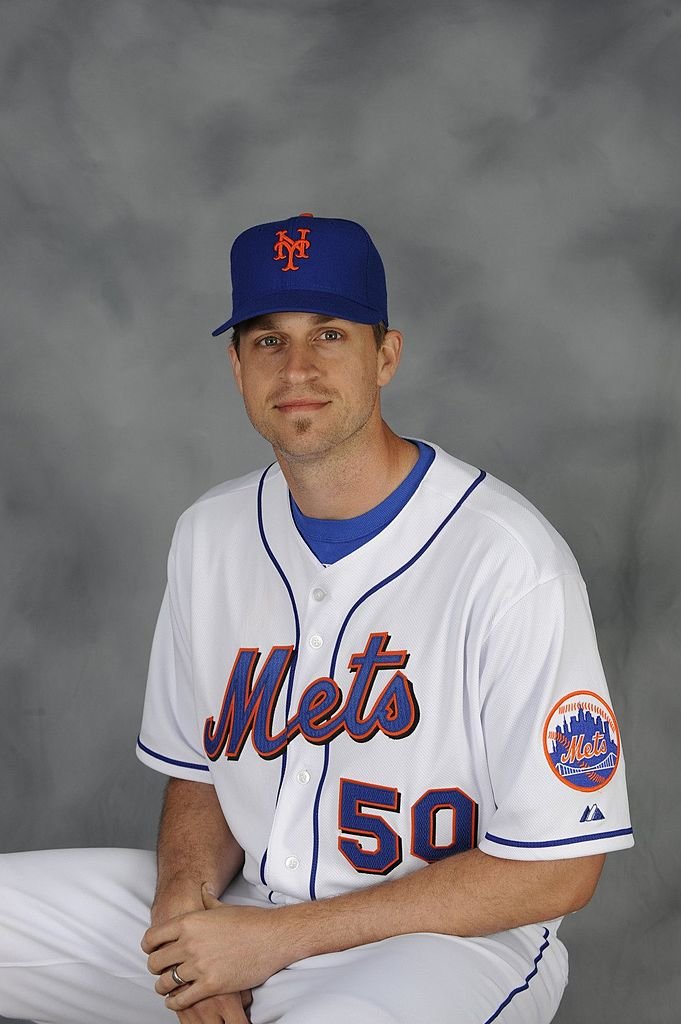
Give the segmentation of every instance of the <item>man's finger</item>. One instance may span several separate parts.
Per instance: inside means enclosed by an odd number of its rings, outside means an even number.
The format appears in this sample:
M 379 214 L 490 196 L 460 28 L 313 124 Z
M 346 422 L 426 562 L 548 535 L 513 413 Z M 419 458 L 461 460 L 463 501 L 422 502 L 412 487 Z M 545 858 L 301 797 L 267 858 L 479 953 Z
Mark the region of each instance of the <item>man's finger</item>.
M 206 910 L 222 908 L 223 905 L 217 897 L 215 893 L 210 888 L 208 883 L 204 882 L 202 886 L 201 892 L 203 904 Z
M 188 1009 L 176 1012 L 180 1024 L 249 1024 L 247 1016 L 239 1003 L 238 995 L 217 995 L 197 1003 Z
M 141 942 L 141 948 L 145 953 L 150 954 L 159 947 L 169 942 L 175 941 L 179 935 L 179 923 L 182 918 L 175 918 L 156 926 L 149 928 L 145 933 Z
M 177 989 L 167 996 L 165 1000 L 165 1004 L 167 1008 L 176 1012 L 182 1010 L 188 1009 L 213 994 L 206 989 L 205 983 L 198 980 L 181 989 Z M 235 1006 L 240 1009 L 237 1003 L 235 999 Z
M 147 961 L 147 968 L 150 973 L 156 975 L 161 975 L 166 971 L 178 964 L 182 964 L 184 958 L 182 953 L 181 944 L 178 942 L 173 942 L 151 953 Z M 188 981 L 192 979 L 184 979 Z
M 178 991 L 185 986 L 179 986 L 173 977 L 172 971 L 165 971 L 157 980 L 154 987 L 157 993 L 164 996 L 169 995 L 170 993 Z M 184 975 L 182 975 L 185 985 L 191 983 L 194 979 L 190 977 L 184 978 Z

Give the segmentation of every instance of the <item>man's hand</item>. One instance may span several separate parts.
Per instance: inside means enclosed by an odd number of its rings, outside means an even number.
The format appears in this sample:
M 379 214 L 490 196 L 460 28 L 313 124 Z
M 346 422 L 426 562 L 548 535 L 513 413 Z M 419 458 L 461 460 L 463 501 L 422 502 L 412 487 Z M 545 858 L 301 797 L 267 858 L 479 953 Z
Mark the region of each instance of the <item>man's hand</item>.
M 212 996 L 177 1014 L 180 1024 L 247 1024 L 249 1016 L 245 1012 L 253 1001 L 250 989 L 239 993 L 229 993 Z M 198 884 L 174 887 L 169 893 L 158 893 L 151 910 L 151 928 L 193 912 L 205 910 L 201 888 Z
M 238 993 L 261 984 L 289 963 L 282 945 L 273 939 L 272 930 L 278 912 L 259 908 L 223 905 L 204 884 L 202 893 L 205 910 L 174 918 L 146 931 L 141 947 L 148 955 L 148 970 L 159 977 L 155 987 L 160 995 L 167 995 L 166 1004 L 171 1010 L 182 1011 L 210 997 L 225 993 Z M 177 988 L 170 973 L 174 965 L 187 985 Z
M 181 921 L 187 914 L 206 914 L 201 891 L 201 880 L 209 880 L 211 889 L 221 893 L 242 867 L 245 855 L 229 830 L 213 785 L 171 777 L 167 784 L 159 830 L 157 888 L 151 912 L 151 932 L 173 921 Z M 244 1011 L 251 1003 L 250 990 L 234 994 L 223 990 L 177 1014 L 181 1024 L 243 1024 L 248 1019 Z
M 177 1014 L 180 1024 L 248 1024 L 249 1019 L 245 1011 L 250 1004 L 251 999 L 249 991 L 240 997 L 235 994 L 212 996 Z

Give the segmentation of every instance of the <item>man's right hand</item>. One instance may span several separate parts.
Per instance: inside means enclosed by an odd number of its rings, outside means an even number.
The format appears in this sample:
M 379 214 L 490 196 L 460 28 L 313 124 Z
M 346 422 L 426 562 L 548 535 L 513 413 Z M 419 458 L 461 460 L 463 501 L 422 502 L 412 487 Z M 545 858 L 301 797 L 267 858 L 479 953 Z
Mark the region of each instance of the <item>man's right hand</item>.
M 251 1000 L 250 991 L 249 993 L 220 995 L 213 996 L 198 1002 L 188 1009 L 177 1013 L 180 1024 L 249 1024 L 249 1019 L 245 1011 Z

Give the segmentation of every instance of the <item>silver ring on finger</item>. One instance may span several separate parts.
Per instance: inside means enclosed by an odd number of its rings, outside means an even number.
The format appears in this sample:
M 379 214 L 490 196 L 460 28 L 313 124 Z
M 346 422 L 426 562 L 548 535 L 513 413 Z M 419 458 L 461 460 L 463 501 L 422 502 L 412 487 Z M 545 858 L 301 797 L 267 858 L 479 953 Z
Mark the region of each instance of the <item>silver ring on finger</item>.
M 172 979 L 177 987 L 187 984 L 182 978 L 178 972 L 177 967 L 179 965 L 174 965 L 171 971 L 171 975 Z

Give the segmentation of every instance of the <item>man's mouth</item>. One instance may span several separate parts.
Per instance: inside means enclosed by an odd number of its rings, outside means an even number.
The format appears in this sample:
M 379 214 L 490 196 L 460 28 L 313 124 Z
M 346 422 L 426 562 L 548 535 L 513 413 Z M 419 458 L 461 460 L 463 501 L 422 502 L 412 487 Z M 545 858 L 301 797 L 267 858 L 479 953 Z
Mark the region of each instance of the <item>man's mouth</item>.
M 303 398 L 287 399 L 275 403 L 275 408 L 279 411 L 285 413 L 293 413 L 312 412 L 320 409 L 328 404 L 328 400 L 311 397 L 309 398 Z

